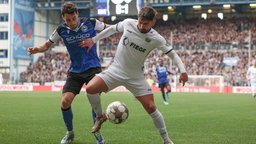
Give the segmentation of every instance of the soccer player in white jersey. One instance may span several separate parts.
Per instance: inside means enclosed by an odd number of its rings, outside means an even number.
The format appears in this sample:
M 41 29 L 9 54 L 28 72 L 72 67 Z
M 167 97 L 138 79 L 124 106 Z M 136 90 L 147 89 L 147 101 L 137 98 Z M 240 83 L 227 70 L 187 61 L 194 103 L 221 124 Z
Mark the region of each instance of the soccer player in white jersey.
M 256 95 L 256 59 L 254 59 L 252 65 L 253 66 L 250 66 L 247 72 L 247 79 L 251 80 L 250 81 L 252 91 L 252 95 L 255 99 Z
M 151 7 L 147 6 L 142 8 L 138 15 L 138 20 L 132 19 L 126 19 L 123 21 L 111 26 L 107 29 L 101 32 L 96 36 L 92 38 L 85 40 L 84 46 L 88 46 L 87 52 L 89 52 L 92 45 L 97 41 L 118 32 L 122 32 L 123 33 L 118 45 L 116 53 L 112 64 L 108 68 L 108 69 L 97 75 L 87 84 L 86 90 L 89 101 L 97 116 L 97 120 L 92 129 L 92 133 L 97 132 L 100 128 L 102 123 L 107 119 L 105 114 L 102 111 L 101 102 L 100 98 L 99 93 L 103 92 L 107 92 L 113 89 L 118 86 L 122 85 L 126 87 L 138 100 L 143 106 L 146 111 L 152 119 L 155 126 L 159 132 L 164 143 L 165 144 L 174 144 L 169 137 L 164 120 L 164 118 L 160 112 L 157 108 L 154 102 L 154 97 L 151 88 L 147 82 L 143 70 L 143 65 L 146 58 L 150 51 L 156 48 L 163 51 L 167 55 L 172 58 L 173 62 L 179 67 L 181 74 L 179 79 L 183 85 L 187 82 L 188 78 L 184 65 L 180 58 L 172 48 L 166 44 L 166 40 L 156 31 L 152 28 L 157 12 Z

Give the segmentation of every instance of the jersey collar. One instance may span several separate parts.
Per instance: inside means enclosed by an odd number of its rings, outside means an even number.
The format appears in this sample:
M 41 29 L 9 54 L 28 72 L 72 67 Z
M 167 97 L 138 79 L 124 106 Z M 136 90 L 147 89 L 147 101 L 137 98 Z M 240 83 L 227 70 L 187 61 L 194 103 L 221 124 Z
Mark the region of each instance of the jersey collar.
M 152 28 L 151 28 L 146 32 L 141 32 L 139 29 L 138 24 L 137 26 L 137 30 L 138 28 L 139 32 L 145 34 L 151 31 Z

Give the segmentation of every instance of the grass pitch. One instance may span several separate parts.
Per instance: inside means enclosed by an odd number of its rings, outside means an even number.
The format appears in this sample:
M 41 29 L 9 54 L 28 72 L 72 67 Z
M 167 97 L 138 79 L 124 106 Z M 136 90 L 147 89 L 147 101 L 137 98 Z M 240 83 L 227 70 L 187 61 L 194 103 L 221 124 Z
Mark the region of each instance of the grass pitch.
M 169 105 L 165 106 L 160 93 L 155 93 L 155 102 L 158 108 L 162 113 L 165 118 L 166 125 L 170 136 L 175 144 L 256 144 L 256 100 L 249 94 L 220 94 L 198 93 L 172 93 L 169 99 Z M 22 144 L 58 144 L 66 132 L 62 118 L 60 107 L 61 92 L 0 92 L 0 143 L 5 144 L 13 144 L 17 143 Z M 105 139 L 107 144 L 161 144 L 162 142 L 160 137 L 154 126 L 150 117 L 144 110 L 138 101 L 129 93 L 110 92 L 102 95 L 102 105 L 104 110 L 110 102 L 117 100 L 124 102 L 129 109 L 129 117 L 126 122 L 116 125 L 109 122 L 104 123 L 101 131 Z M 92 125 L 91 112 L 91 108 L 87 99 L 82 91 L 74 101 L 72 105 L 74 116 L 75 141 L 72 143 L 79 144 L 95 144 L 94 136 L 90 132 Z

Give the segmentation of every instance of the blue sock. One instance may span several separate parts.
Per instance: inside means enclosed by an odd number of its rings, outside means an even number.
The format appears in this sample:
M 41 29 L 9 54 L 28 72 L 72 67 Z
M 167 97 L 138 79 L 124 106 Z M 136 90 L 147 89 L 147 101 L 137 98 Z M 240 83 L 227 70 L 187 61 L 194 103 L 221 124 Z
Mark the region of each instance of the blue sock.
M 65 109 L 60 109 L 62 110 L 62 114 L 64 122 L 68 131 L 72 131 L 73 129 L 73 121 L 72 123 L 73 117 L 73 113 L 71 107 L 68 107 L 70 108 L 63 110 Z
M 98 132 L 94 133 L 94 136 L 97 142 L 97 144 L 103 144 L 104 143 L 104 139 L 101 133 L 100 132 L 99 130 Z M 96 114 L 93 109 L 92 112 L 93 123 L 95 123 L 96 119 Z
M 96 114 L 92 108 L 92 112 L 93 124 L 94 124 L 96 120 Z

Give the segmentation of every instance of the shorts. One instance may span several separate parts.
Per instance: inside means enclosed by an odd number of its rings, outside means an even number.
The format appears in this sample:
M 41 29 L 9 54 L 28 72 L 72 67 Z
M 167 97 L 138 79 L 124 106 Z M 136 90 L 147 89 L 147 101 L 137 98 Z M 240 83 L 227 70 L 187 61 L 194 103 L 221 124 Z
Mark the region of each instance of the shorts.
M 127 88 L 135 97 L 140 96 L 148 95 L 149 94 L 153 94 L 152 91 L 152 90 L 143 74 L 142 75 L 141 77 L 137 77 L 135 78 L 127 76 L 125 78 L 121 75 L 116 72 L 114 72 L 109 69 L 107 69 L 107 70 L 99 74 L 96 75 L 100 77 L 104 80 L 105 83 L 108 87 L 108 91 L 110 91 L 115 88 L 119 86 L 123 86 Z
M 88 83 L 94 76 L 102 71 L 101 68 L 92 68 L 85 71 L 86 72 L 78 73 L 68 72 L 67 79 L 65 85 L 63 87 L 62 93 L 68 92 L 72 92 L 75 95 L 79 94 L 83 85 Z
M 168 86 L 170 86 L 169 82 L 167 82 L 159 84 L 159 88 L 162 89 L 163 89 Z

